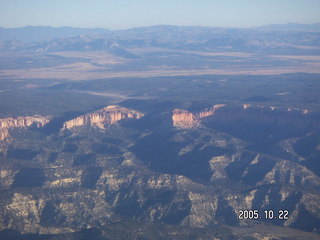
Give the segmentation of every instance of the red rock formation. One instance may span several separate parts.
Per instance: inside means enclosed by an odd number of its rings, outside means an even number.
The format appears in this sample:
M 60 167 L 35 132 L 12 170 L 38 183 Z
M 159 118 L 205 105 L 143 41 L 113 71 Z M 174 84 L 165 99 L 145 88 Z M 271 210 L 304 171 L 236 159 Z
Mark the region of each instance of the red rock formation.
M 123 119 L 131 118 L 136 119 L 140 119 L 143 115 L 142 113 L 122 107 L 118 106 L 108 106 L 98 111 L 97 111 L 84 115 L 78 117 L 69 121 L 65 122 L 63 126 L 63 130 L 68 129 L 79 126 L 96 126 L 102 129 L 115 123 Z
M 218 104 L 220 105 L 216 105 L 197 114 L 193 114 L 190 112 L 185 110 L 177 109 L 173 110 L 172 120 L 173 122 L 173 126 L 178 127 L 176 128 L 187 129 L 194 128 L 200 126 L 200 120 L 203 118 L 214 115 L 216 110 L 224 106 L 224 104 Z
M 185 110 L 177 109 L 175 109 L 174 108 L 172 117 L 173 125 L 174 126 L 178 128 L 184 129 L 188 129 L 193 128 L 199 126 L 199 122 L 196 116 L 190 112 Z
M 7 138 L 8 136 L 9 138 L 9 133 L 7 129 L 5 127 L 4 129 L 0 129 L 0 140 L 3 140 Z
M 0 140 L 3 140 L 9 137 L 9 130 L 12 128 L 17 128 L 34 126 L 39 128 L 44 126 L 51 121 L 49 117 L 37 116 L 25 116 L 27 117 L 9 118 L 0 119 Z
M 203 118 L 214 115 L 215 111 L 220 108 L 225 106 L 225 104 L 218 104 L 216 105 L 215 105 L 209 109 L 205 109 L 205 110 L 197 114 L 197 117 L 201 119 L 202 118 Z
M 10 118 L 0 119 L 0 127 L 1 129 L 5 128 L 22 127 L 28 127 L 32 125 L 36 126 L 37 127 L 42 127 L 47 124 L 50 120 L 48 117 L 36 116 L 30 117 L 28 116 L 26 117 Z

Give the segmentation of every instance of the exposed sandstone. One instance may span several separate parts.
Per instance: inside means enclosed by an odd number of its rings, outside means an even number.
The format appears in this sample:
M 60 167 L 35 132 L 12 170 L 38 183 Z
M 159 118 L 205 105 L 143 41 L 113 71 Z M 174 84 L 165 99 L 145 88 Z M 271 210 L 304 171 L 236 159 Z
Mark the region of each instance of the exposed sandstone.
M 48 117 L 38 116 L 25 116 L 27 117 L 9 118 L 0 119 L 0 128 L 4 128 L 23 127 L 28 127 L 33 125 L 37 127 L 42 127 L 48 123 L 49 123 L 50 119 Z
M 193 128 L 199 126 L 199 122 L 196 116 L 190 112 L 185 110 L 178 109 L 174 109 L 176 110 L 173 110 L 172 121 L 173 119 L 173 126 L 183 129 L 188 129 Z
M 20 128 L 34 126 L 39 128 L 44 126 L 50 122 L 50 118 L 36 115 L 37 116 L 30 116 L 14 118 L 8 118 L 0 119 L 0 140 L 3 140 L 9 137 L 9 133 L 8 129 L 15 128 Z
M 218 104 L 210 108 L 198 113 L 199 114 L 194 114 L 188 111 L 179 109 L 175 109 L 174 108 L 172 117 L 173 125 L 174 126 L 178 128 L 185 129 L 189 129 L 197 127 L 200 125 L 200 119 L 210 116 L 214 115 L 215 111 L 220 108 L 224 106 L 224 104 Z
M 197 116 L 197 117 L 201 119 L 202 118 L 208 117 L 209 116 L 213 116 L 218 109 L 223 107 L 226 105 L 224 104 L 217 104 L 210 108 L 198 113 Z
M 131 110 L 123 107 L 117 106 L 111 105 L 113 106 L 108 106 L 100 110 L 87 114 L 78 117 L 68 121 L 64 123 L 63 128 L 63 130 L 81 126 L 96 126 L 99 128 L 103 129 L 121 120 L 130 118 L 134 119 L 138 119 L 144 116 L 143 115 L 143 114 L 137 111 Z
M 0 129 L 0 140 L 3 140 L 7 138 L 8 136 L 9 138 L 9 133 L 7 129 L 5 127 L 4 129 Z

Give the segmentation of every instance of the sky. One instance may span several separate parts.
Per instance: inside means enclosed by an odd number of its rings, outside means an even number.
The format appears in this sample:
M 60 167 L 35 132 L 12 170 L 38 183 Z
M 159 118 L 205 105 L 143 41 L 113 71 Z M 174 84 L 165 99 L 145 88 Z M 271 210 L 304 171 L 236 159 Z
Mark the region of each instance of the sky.
M 251 27 L 272 24 L 299 23 L 320 23 L 320 0 L 0 0 L 0 26 L 10 28 L 30 25 L 37 26 L 51 26 L 55 27 L 66 26 L 92 28 L 123 29 L 135 27 L 158 25 L 199 26 L 234 27 Z

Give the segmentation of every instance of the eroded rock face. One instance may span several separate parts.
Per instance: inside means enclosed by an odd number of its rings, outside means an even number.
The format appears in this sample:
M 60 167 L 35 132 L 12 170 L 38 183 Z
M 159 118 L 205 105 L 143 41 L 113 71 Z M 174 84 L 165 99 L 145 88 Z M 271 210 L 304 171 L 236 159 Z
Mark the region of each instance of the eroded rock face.
M 190 112 L 185 110 L 177 109 L 173 110 L 172 120 L 173 122 L 173 126 L 182 129 L 189 129 L 194 128 L 200 126 L 200 120 L 203 118 L 214 115 L 216 110 L 226 105 L 222 104 L 217 104 L 219 105 L 215 105 L 212 107 L 196 114 L 194 114 Z
M 7 138 L 8 136 L 9 138 L 9 133 L 7 129 L 5 127 L 4 129 L 0 129 L 0 140 L 3 140 Z
M 172 120 L 173 122 L 173 126 L 183 129 L 188 129 L 193 128 L 199 126 L 199 122 L 196 116 L 190 112 L 185 110 L 178 109 L 174 109 L 176 110 L 173 110 Z
M 9 118 L 0 119 L 0 128 L 4 128 L 23 127 L 28 127 L 32 125 L 34 125 L 37 127 L 42 127 L 48 123 L 49 123 L 50 119 L 48 117 L 38 116 L 26 116 L 28 117 Z
M 46 117 L 35 115 L 37 116 L 30 116 L 14 118 L 8 118 L 0 119 L 0 140 L 3 140 L 9 137 L 9 133 L 8 129 L 14 128 L 18 128 L 34 126 L 39 128 L 44 126 L 50 122 L 50 117 Z
M 108 106 L 100 110 L 84 115 L 78 117 L 69 121 L 65 122 L 63 126 L 63 130 L 81 126 L 96 126 L 102 129 L 103 129 L 121 120 L 130 118 L 134 119 L 138 119 L 142 117 L 144 115 L 143 114 L 137 111 L 131 110 L 123 107 L 117 106 L 111 105 L 113 106 Z
M 198 113 L 197 116 L 197 117 L 201 119 L 202 118 L 208 117 L 209 116 L 213 116 L 218 109 L 223 107 L 226 105 L 224 104 L 217 104 L 210 108 Z

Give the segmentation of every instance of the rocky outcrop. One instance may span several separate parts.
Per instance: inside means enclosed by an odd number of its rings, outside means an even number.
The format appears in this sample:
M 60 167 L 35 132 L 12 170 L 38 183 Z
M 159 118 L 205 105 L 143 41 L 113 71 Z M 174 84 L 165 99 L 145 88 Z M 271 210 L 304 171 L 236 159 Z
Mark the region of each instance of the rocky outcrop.
M 197 116 L 197 117 L 201 119 L 202 118 L 208 117 L 209 116 L 213 116 L 218 109 L 223 107 L 226 105 L 224 104 L 217 104 L 210 108 L 198 113 Z
M 200 120 L 203 118 L 214 115 L 216 110 L 226 105 L 222 104 L 217 104 L 219 105 L 214 105 L 214 106 L 196 114 L 194 114 L 188 111 L 179 109 L 174 109 L 173 112 L 172 116 L 173 126 L 182 129 L 189 129 L 194 128 L 200 126 Z
M 33 125 L 37 127 L 42 127 L 47 124 L 50 120 L 48 117 L 38 116 L 26 116 L 28 117 L 9 118 L 0 119 L 0 128 L 4 128 L 23 127 L 28 127 Z
M 7 129 L 5 127 L 4 129 L 0 129 L 0 140 L 3 140 L 7 138 L 8 136 L 9 138 L 9 133 Z
M 30 116 L 14 118 L 8 118 L 0 119 L 0 140 L 3 140 L 10 136 L 9 135 L 8 129 L 16 128 L 20 128 L 34 126 L 38 128 L 42 127 L 49 123 L 50 121 L 50 117 L 45 117 L 37 115 L 35 116 Z
M 195 115 L 188 111 L 179 109 L 175 109 L 174 108 L 172 118 L 174 128 L 175 127 L 183 129 L 188 129 L 193 128 L 199 126 L 199 121 L 197 117 Z
M 123 107 L 117 106 L 111 105 L 113 106 L 108 106 L 100 110 L 84 115 L 78 117 L 68 121 L 64 123 L 63 128 L 63 130 L 70 129 L 75 127 L 86 126 L 96 126 L 99 128 L 103 129 L 121 120 L 130 118 L 134 119 L 138 119 L 142 117 L 144 115 L 143 114 L 137 111 L 131 110 Z

